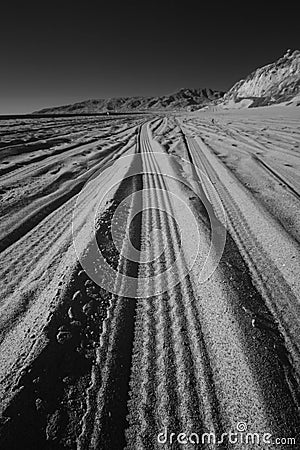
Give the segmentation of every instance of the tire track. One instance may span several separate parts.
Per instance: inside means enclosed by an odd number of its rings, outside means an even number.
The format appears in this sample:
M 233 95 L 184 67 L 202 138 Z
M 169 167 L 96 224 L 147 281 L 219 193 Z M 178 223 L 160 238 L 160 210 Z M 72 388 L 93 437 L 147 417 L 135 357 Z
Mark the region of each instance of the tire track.
M 132 378 L 131 407 L 131 417 L 128 422 L 135 424 L 128 431 L 128 448 L 156 448 L 156 437 L 165 427 L 169 429 L 200 433 L 207 429 L 216 431 L 220 429 L 218 416 L 211 406 L 217 403 L 210 367 L 199 323 L 199 318 L 194 306 L 195 294 L 188 277 L 184 278 L 180 274 L 185 263 L 181 256 L 178 266 L 178 273 L 171 275 L 170 285 L 174 284 L 174 276 L 183 279 L 179 287 L 171 288 L 168 294 L 164 294 L 154 297 L 154 307 L 150 309 L 147 303 L 145 316 L 141 315 L 142 324 L 137 319 L 137 328 L 143 330 L 144 336 L 143 342 L 152 342 L 150 337 L 153 331 L 146 325 L 152 323 L 150 312 L 156 317 L 156 349 L 150 348 L 147 353 L 148 357 L 144 362 L 136 358 L 133 374 L 138 372 L 139 368 L 143 366 L 142 387 L 137 383 L 134 374 Z M 144 136 L 145 148 L 144 153 L 145 165 L 144 172 L 151 172 L 158 175 L 145 175 L 147 188 L 161 189 L 164 194 L 158 195 L 152 202 L 151 206 L 156 209 L 160 207 L 169 214 L 167 217 L 156 210 L 157 219 L 171 241 L 172 245 L 168 247 L 168 254 L 165 262 L 157 262 L 164 269 L 180 252 L 180 238 L 170 217 L 174 215 L 165 184 L 152 152 L 148 136 Z M 151 352 L 156 355 L 158 368 L 155 378 L 146 363 L 152 361 Z M 149 417 L 149 407 L 156 418 L 156 426 L 153 430 L 153 417 Z M 150 403 L 152 385 L 156 385 L 155 396 Z M 142 354 L 139 348 L 141 344 L 137 339 L 136 344 L 136 354 Z M 149 231 L 149 220 L 147 216 L 145 219 L 146 235 Z M 156 244 L 154 240 L 154 255 L 161 246 Z M 172 362 L 173 370 L 169 371 L 167 361 Z M 146 289 L 147 279 L 141 286 L 142 292 Z M 166 331 L 170 326 L 171 332 L 167 340 Z M 144 397 L 142 402 L 140 396 L 142 390 Z M 149 382 L 148 390 L 145 380 Z M 140 429 L 136 424 L 140 422 Z M 147 302 L 146 298 L 141 302 Z
M 221 199 L 229 219 L 228 224 L 230 231 L 240 250 L 243 257 L 248 265 L 254 281 L 272 315 L 275 319 L 275 327 L 279 336 L 282 332 L 286 345 L 281 345 L 282 339 L 276 344 L 276 351 L 285 368 L 286 373 L 290 383 L 293 388 L 295 400 L 299 397 L 299 393 L 297 385 L 299 380 L 299 353 L 300 347 L 298 343 L 297 335 L 298 324 L 294 321 L 291 325 L 292 316 L 297 317 L 298 303 L 289 285 L 269 258 L 253 233 L 235 201 L 228 190 L 221 181 L 216 172 L 208 160 L 203 151 L 203 147 L 199 148 L 193 138 L 188 137 L 187 139 L 192 157 L 192 161 L 202 170 L 207 174 L 218 194 Z M 207 180 L 203 176 L 202 183 L 207 186 L 207 190 L 212 193 L 211 187 L 207 184 Z M 210 199 L 213 206 L 216 205 L 214 194 L 210 194 Z M 278 304 L 279 298 L 282 305 L 289 305 L 285 315 L 283 307 Z M 296 382 L 294 372 L 295 368 L 297 371 Z M 267 321 L 263 326 L 268 328 Z
M 274 177 L 286 186 L 293 195 L 299 200 L 300 198 L 300 194 L 295 187 L 293 187 L 289 181 L 287 181 L 286 177 L 281 174 L 278 173 L 278 171 L 271 167 L 271 166 L 255 155 L 253 155 L 253 159 L 254 159 L 268 172 Z
M 16 393 L 4 413 L 0 441 L 2 448 L 16 448 L 21 439 L 24 448 L 66 448 L 116 450 L 146 450 L 162 448 L 156 438 L 163 431 L 192 434 L 214 433 L 218 438 L 223 431 L 235 429 L 238 420 L 246 420 L 248 431 L 276 433 L 298 429 L 299 379 L 298 307 L 294 289 L 261 244 L 260 237 L 252 230 L 241 204 L 233 192 L 237 182 L 233 177 L 227 179 L 221 169 L 222 165 L 202 142 L 192 138 L 179 124 L 190 161 L 199 167 L 206 176 L 193 172 L 190 181 L 200 183 L 199 191 L 204 192 L 206 200 L 191 205 L 197 211 L 204 253 L 210 242 L 207 220 L 202 222 L 205 207 L 212 207 L 220 222 L 223 217 L 218 195 L 225 207 L 230 233 L 226 248 L 231 257 L 225 255 L 220 265 L 204 286 L 197 281 L 203 255 L 198 258 L 188 274 L 189 246 L 183 247 L 179 224 L 183 214 L 170 193 L 181 192 L 180 183 L 164 175 L 164 161 L 158 154 L 151 134 L 168 125 L 167 119 L 156 118 L 140 125 L 136 150 L 143 156 L 139 175 L 131 176 L 129 170 L 115 193 L 111 206 L 97 218 L 96 236 L 101 252 L 113 268 L 136 279 L 137 300 L 108 293 L 91 281 L 80 265 L 76 263 L 60 288 L 46 324 L 41 325 L 48 340 L 37 355 L 20 373 Z M 59 238 L 63 242 L 73 197 L 37 226 L 37 236 L 31 231 L 3 254 L 10 265 L 17 261 L 16 245 L 22 245 L 22 258 L 27 249 L 33 265 L 47 254 L 53 242 Z M 133 192 L 141 192 L 124 208 L 122 219 L 129 231 L 130 241 L 152 262 L 133 262 L 123 256 L 129 247 L 123 230 L 120 239 L 123 243 L 121 254 L 112 244 L 111 223 L 118 205 Z M 242 277 L 242 270 L 234 264 L 235 255 L 246 262 L 257 290 L 252 285 L 249 302 L 242 303 L 234 280 Z M 91 189 L 80 201 L 82 221 L 76 226 L 84 231 L 84 219 L 93 207 L 97 193 Z M 161 280 L 154 288 L 150 278 L 164 272 L 175 261 L 175 270 L 166 272 L 168 291 L 161 293 L 165 285 Z M 227 439 L 221 446 L 213 442 L 200 444 L 203 449 L 232 448 Z M 35 246 L 46 232 L 50 234 L 45 246 L 34 255 Z M 123 287 L 123 278 L 115 276 L 115 291 Z M 181 449 L 175 438 L 172 444 L 165 444 L 164 448 Z M 131 221 L 132 214 L 140 205 L 143 212 Z M 186 444 L 184 448 L 195 449 L 194 445 Z M 107 178 L 98 181 L 105 186 Z M 225 264 L 232 268 L 224 271 Z
M 87 391 L 87 409 L 82 421 L 82 427 L 78 442 L 78 449 L 93 448 L 123 448 L 125 444 L 125 435 L 127 408 L 129 378 L 131 362 L 136 302 L 132 299 L 113 295 L 107 313 L 103 328 L 103 332 L 100 338 L 100 343 L 97 353 L 96 363 L 93 367 L 90 386 Z M 130 229 L 130 210 L 135 205 L 131 204 L 127 214 L 127 226 L 130 230 L 131 239 L 137 249 L 140 245 L 140 224 L 138 220 Z M 137 276 L 137 263 L 126 260 L 121 257 L 119 261 L 117 271 L 135 277 Z M 141 190 L 142 186 L 142 180 L 140 175 L 132 178 L 130 186 L 126 190 L 128 194 Z M 122 254 L 126 251 L 127 241 L 124 239 Z M 116 292 L 120 281 L 117 276 L 115 283 Z M 140 201 L 133 198 L 133 202 Z
M 124 325 L 128 335 L 127 344 L 131 345 L 132 337 L 126 326 L 133 325 L 135 304 L 124 299 L 113 297 L 91 281 L 78 263 L 66 281 L 66 288 L 61 292 L 60 299 L 45 328 L 48 342 L 31 363 L 23 370 L 18 382 L 22 389 L 15 397 L 4 413 L 9 419 L 0 436 L 0 442 L 3 448 L 14 448 L 20 438 L 26 448 L 54 448 L 74 446 L 82 428 L 82 417 L 86 412 L 85 394 L 91 389 L 90 380 L 98 375 L 96 368 L 101 349 L 97 350 L 100 343 L 105 341 L 106 329 L 110 328 L 108 317 L 114 307 L 120 315 L 113 321 L 117 326 L 109 337 L 115 339 L 118 347 L 123 348 L 125 340 L 122 334 Z M 121 404 L 126 408 L 127 390 L 125 361 L 129 371 L 131 359 L 131 351 L 127 351 L 125 343 L 124 359 L 121 352 L 121 360 L 115 360 L 112 355 L 102 355 L 102 362 L 106 361 L 107 371 L 102 372 L 102 387 L 105 392 L 105 408 L 112 408 L 114 413 L 112 421 L 126 420 L 126 412 L 117 409 Z M 97 238 L 106 258 L 114 265 L 118 259 L 110 250 L 111 236 L 106 231 L 118 202 L 122 201 L 124 187 L 131 190 L 137 187 L 134 181 L 126 187 L 123 182 L 115 195 L 115 202 L 98 220 Z M 110 439 L 118 441 L 125 427 L 124 424 L 118 436 L 110 436 L 111 430 L 108 424 L 103 419 L 104 440 Z M 105 389 L 105 378 L 110 387 L 115 386 L 118 390 L 124 380 L 125 384 L 115 399 L 113 391 Z M 92 207 L 90 198 L 82 198 L 88 203 L 82 212 L 83 216 Z M 97 409 L 92 411 L 93 417 L 97 422 L 97 414 L 101 414 L 100 404 L 96 401 Z M 98 437 L 94 435 L 93 440 L 97 441 Z M 125 265 L 121 260 L 118 265 Z M 102 184 L 108 180 L 101 179 Z M 98 390 L 94 393 L 97 398 Z M 104 410 L 105 417 L 108 410 Z M 38 427 L 34 433 L 34 426 Z M 45 377 L 45 372 L 50 375 Z M 141 227 L 137 224 L 137 230 Z M 127 317 L 124 323 L 125 313 Z
M 2 236 L 0 242 L 0 253 L 5 250 L 29 232 L 54 211 L 59 208 L 70 199 L 78 194 L 88 179 L 99 170 L 103 170 L 111 164 L 126 151 L 133 144 L 129 140 L 126 145 L 122 146 L 119 143 L 114 153 L 103 158 L 99 163 L 95 165 L 85 173 L 81 175 L 76 179 L 68 183 L 68 185 L 63 187 L 56 192 L 49 195 L 49 199 L 45 203 L 45 199 L 39 199 L 33 212 L 29 213 L 25 219 L 21 219 L 18 224 L 13 227 L 10 231 Z M 32 209 L 32 204 L 30 208 Z

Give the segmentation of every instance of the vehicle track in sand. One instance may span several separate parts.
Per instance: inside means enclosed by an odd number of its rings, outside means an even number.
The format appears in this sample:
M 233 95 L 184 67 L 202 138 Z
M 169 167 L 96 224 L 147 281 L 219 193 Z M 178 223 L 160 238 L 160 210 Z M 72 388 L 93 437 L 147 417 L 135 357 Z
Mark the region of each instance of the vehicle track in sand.
M 145 238 L 154 227 L 160 227 L 167 237 L 168 245 L 164 256 L 147 265 L 140 266 L 138 291 L 143 297 L 137 300 L 137 305 L 132 306 L 128 300 L 116 298 L 102 343 L 101 355 L 105 355 L 105 361 L 110 361 L 110 367 L 100 357 L 98 370 L 106 376 L 94 377 L 90 390 L 89 405 L 79 443 L 79 448 L 123 448 L 125 444 L 123 432 L 127 439 L 127 449 L 158 448 L 157 435 L 166 428 L 170 431 L 201 434 L 209 431 L 220 436 L 222 431 L 234 426 L 239 419 L 247 417 L 247 426 L 254 432 L 267 428 L 274 434 L 285 431 L 286 413 L 291 418 L 296 409 L 294 402 L 297 392 L 292 391 L 296 384 L 291 364 L 274 319 L 262 305 L 263 312 L 260 316 L 248 310 L 252 320 L 261 321 L 263 331 L 254 327 L 251 319 L 245 327 L 245 319 L 234 310 L 237 306 L 220 289 L 215 279 L 212 285 L 213 299 L 207 300 L 208 291 L 195 283 L 193 272 L 185 277 L 185 262 L 184 251 L 176 266 L 176 271 L 168 275 L 170 288 L 167 293 L 144 298 L 147 288 L 147 277 L 166 268 L 181 251 L 179 234 L 173 219 L 176 214 L 170 198 L 169 189 L 159 167 L 159 159 L 153 151 L 148 126 L 144 125 L 141 131 L 140 146 L 143 162 L 144 213 L 142 219 L 141 246 L 145 245 Z M 124 351 L 131 352 L 133 348 L 130 388 L 117 398 L 115 394 L 119 388 L 113 371 L 114 365 L 111 359 L 122 360 Z M 134 342 L 127 343 L 124 348 L 123 341 L 114 337 L 120 335 L 127 336 L 128 322 L 122 319 L 136 310 Z M 269 342 L 262 355 L 253 340 L 265 333 L 270 335 Z M 155 254 L 167 243 L 154 240 L 148 252 Z M 285 400 L 286 412 L 281 414 L 276 404 Z M 120 417 L 120 411 L 127 411 L 124 401 L 128 401 L 128 418 Z M 290 432 L 295 432 L 296 422 L 292 421 Z M 146 194 L 149 189 L 154 189 L 153 198 Z M 119 403 L 110 404 L 112 394 Z M 253 286 L 251 294 L 260 297 Z M 277 387 L 277 392 L 270 388 L 273 382 Z M 278 383 L 283 383 L 282 390 L 278 388 Z M 132 322 L 129 333 L 132 337 Z M 222 344 L 223 349 L 216 350 Z M 178 286 L 176 280 L 181 280 Z
M 300 329 L 298 300 L 297 299 L 297 286 L 288 281 L 290 277 L 289 270 L 284 263 L 281 268 L 279 260 L 275 265 L 276 257 L 272 261 L 266 250 L 267 246 L 263 248 L 262 243 L 266 236 L 264 235 L 265 229 L 258 235 L 254 232 L 255 228 L 249 220 L 251 212 L 259 214 L 259 210 L 255 210 L 255 204 L 252 205 L 253 210 L 245 217 L 236 201 L 239 195 L 235 191 L 235 200 L 228 188 L 234 179 L 224 167 L 222 169 L 227 175 L 226 186 L 222 181 L 221 175 L 215 168 L 222 167 L 200 138 L 196 139 L 188 136 L 187 139 L 190 149 L 191 160 L 207 174 L 223 203 L 227 216 L 229 229 L 250 269 L 253 277 L 267 304 L 290 343 L 291 349 L 295 350 L 294 354 L 297 361 L 296 367 L 299 367 L 299 343 L 297 338 Z M 289 258 L 299 259 L 299 251 L 282 231 L 282 242 L 277 243 L 278 249 L 274 243 L 272 250 L 273 256 L 280 253 L 286 244 L 287 253 L 282 258 L 286 264 Z M 212 189 L 204 176 L 202 180 L 203 185 L 207 185 L 207 191 L 212 204 L 216 204 L 215 200 L 208 190 Z M 237 186 L 241 193 L 245 196 L 241 186 Z M 243 209 L 250 204 L 250 198 Z M 271 228 L 268 232 L 276 234 Z M 269 226 L 273 222 L 269 218 Z M 230 190 L 234 192 L 234 185 Z
M 4 448 L 18 447 L 20 436 L 25 447 L 52 448 L 59 437 L 63 440 L 64 431 L 59 426 L 65 426 L 74 439 L 81 419 L 83 402 L 90 377 L 95 350 L 110 303 L 110 294 L 94 284 L 71 254 L 71 271 L 67 272 L 65 282 L 61 281 L 51 308 L 40 304 L 40 312 L 36 310 L 36 295 L 30 299 L 21 313 L 19 305 L 15 304 L 15 318 L 6 317 L 6 327 L 2 324 L 3 339 L 2 350 L 6 348 L 6 343 L 15 329 L 26 327 L 26 321 L 33 328 L 30 317 L 34 315 L 37 326 L 45 336 L 42 341 L 40 350 L 34 350 L 34 340 L 31 349 L 27 348 L 28 355 L 19 354 L 18 366 L 27 368 L 16 374 L 17 386 L 12 374 L 11 380 L 5 380 L 7 395 L 11 387 L 17 394 L 6 410 L 4 424 L 9 419 L 8 427 L 2 432 L 0 440 Z M 42 263 L 42 254 L 48 263 L 52 248 L 62 252 L 63 245 L 69 247 L 71 243 L 70 224 L 75 202 L 71 199 L 33 230 L 31 240 L 29 232 L 20 243 L 24 246 L 23 265 L 27 257 L 32 266 L 36 270 L 36 262 Z M 100 244 L 106 256 L 113 264 L 117 259 L 111 252 L 110 247 L 111 238 L 106 233 L 110 218 L 110 213 L 117 206 L 113 204 L 107 212 L 101 215 L 98 234 Z M 13 246 L 10 252 L 3 252 L 3 270 L 10 274 L 15 263 L 22 264 L 17 258 L 21 250 Z M 92 192 L 89 198 L 82 199 L 80 210 L 83 219 L 77 223 L 77 227 L 84 226 L 85 219 L 97 201 L 97 196 Z M 98 176 L 105 185 L 113 171 L 106 171 L 105 176 L 100 173 L 108 166 L 98 167 Z M 51 432 L 51 425 L 53 421 L 60 424 L 57 428 L 58 437 Z M 58 342 L 58 334 L 70 336 L 63 345 Z M 122 187 L 115 195 L 115 204 L 122 199 Z M 124 145 L 123 152 L 131 152 L 133 147 Z M 38 317 L 45 310 L 52 311 L 48 316 Z M 121 155 L 112 153 L 109 163 Z M 34 359 L 29 358 L 33 351 L 37 354 Z M 45 378 L 44 373 L 51 373 L 50 379 Z M 18 286 L 20 280 L 14 278 L 13 282 Z M 47 238 L 46 243 L 41 244 L 40 239 Z M 16 278 L 21 277 L 16 266 Z M 30 282 L 27 272 L 27 283 Z M 16 435 L 13 430 L 19 430 Z M 129 191 L 133 189 L 129 184 Z
M 33 198 L 22 201 L 23 207 L 19 212 L 17 211 L 8 217 L 8 224 L 3 221 L 3 231 L 0 235 L 0 253 L 6 249 L 27 233 L 54 211 L 64 204 L 70 199 L 78 194 L 88 179 L 101 168 L 104 169 L 108 165 L 113 163 L 134 141 L 136 135 L 136 131 L 124 136 L 123 140 L 103 150 L 99 151 L 97 157 L 89 169 L 82 172 L 80 176 L 64 177 L 62 176 L 60 181 L 56 180 L 51 184 L 46 186 L 45 189 Z M 27 171 L 26 175 L 32 172 L 47 170 L 59 161 L 58 157 L 53 157 L 53 162 L 48 162 L 35 168 L 30 167 Z M 80 152 L 86 148 L 90 148 L 90 144 L 86 144 L 80 148 Z M 59 158 L 63 161 L 67 156 L 64 152 Z M 24 204 L 27 200 L 28 206 Z M 69 150 L 73 155 L 73 150 Z
M 91 280 L 80 261 L 70 257 L 70 267 L 63 275 L 48 317 L 44 322 L 36 314 L 36 322 L 46 338 L 39 351 L 33 347 L 13 364 L 26 367 L 13 373 L 16 379 L 7 380 L 3 399 L 8 403 L 3 415 L 0 443 L 5 449 L 20 448 L 19 443 L 28 448 L 97 450 L 182 448 L 176 441 L 176 435 L 196 433 L 200 439 L 203 433 L 213 433 L 218 440 L 223 432 L 236 431 L 238 422 L 246 424 L 247 431 L 260 434 L 269 433 L 274 437 L 300 437 L 299 420 L 300 332 L 297 271 L 295 267 L 300 258 L 294 243 L 214 154 L 201 138 L 202 123 L 196 138 L 190 130 L 179 118 L 171 130 L 179 129 L 179 141 L 191 164 L 198 169 L 189 170 L 182 156 L 171 159 L 153 137 L 164 133 L 170 119 L 159 117 L 146 121 L 138 127 L 137 141 L 129 150 L 140 157 L 140 169 L 131 176 L 131 167 L 126 169 L 109 206 L 96 217 L 96 237 L 100 249 L 117 274 L 114 282 L 115 294 L 111 294 Z M 26 279 L 21 270 L 22 260 L 32 270 L 45 259 L 56 241 L 58 248 L 70 245 L 72 239 L 66 228 L 75 202 L 71 198 L 32 227 L 16 244 L 12 240 L 10 249 L 3 250 L 4 260 L 3 275 L 7 277 L 14 273 L 16 286 Z M 212 215 L 219 227 L 228 231 L 223 254 L 218 267 L 204 284 L 198 280 L 211 244 Z M 16 310 L 2 322 L 3 344 L 9 343 L 9 333 L 26 321 L 37 301 L 35 297 L 21 310 Z M 111 227 L 117 209 L 127 197 L 131 199 L 122 210 L 123 227 L 120 238 L 122 245 L 120 254 L 113 242 Z M 97 192 L 92 191 L 81 199 L 81 221 L 76 225 L 84 231 L 84 220 L 97 202 Z M 134 278 L 134 298 L 118 295 L 126 282 L 121 274 Z M 204 449 L 233 448 L 226 437 L 221 445 L 207 441 L 198 447 Z M 186 205 L 196 219 L 199 234 L 190 226 L 181 202 Z M 136 252 L 141 254 L 141 260 L 131 261 L 123 255 L 130 255 L 130 246 L 126 236 L 126 229 Z M 109 157 L 98 169 L 104 169 L 128 150 L 124 148 Z M 201 250 L 191 266 L 191 250 L 199 236 Z M 111 164 L 111 172 L 95 179 L 104 188 L 114 170 Z M 163 447 L 156 438 L 166 429 L 168 442 Z M 188 241 L 183 239 L 181 226 L 191 230 Z M 49 237 L 41 248 L 38 243 L 46 233 Z M 151 280 L 161 274 L 165 275 L 155 285 Z M 13 284 L 6 289 L 9 296 L 12 292 Z M 133 212 L 140 209 L 141 213 L 132 218 Z M 185 448 L 192 449 L 196 446 L 186 443 Z M 250 449 L 263 448 L 254 443 Z M 225 222 L 221 204 L 226 212 Z
M 154 448 L 157 444 L 156 437 L 165 427 L 171 432 L 199 433 L 212 432 L 220 435 L 229 423 L 233 427 L 238 417 L 248 417 L 247 426 L 257 431 L 267 426 L 274 431 L 281 428 L 280 420 L 276 422 L 269 413 L 273 408 L 273 414 L 277 409 L 274 392 L 268 390 L 264 376 L 261 376 L 258 360 L 263 364 L 267 374 L 267 365 L 257 354 L 258 350 L 251 342 L 254 333 L 253 326 L 245 333 L 243 320 L 234 313 L 235 305 L 212 283 L 211 290 L 216 298 L 209 303 L 205 297 L 208 293 L 194 278 L 193 269 L 188 277 L 181 277 L 181 269 L 186 264 L 184 254 L 179 260 L 176 272 L 172 275 L 183 281 L 179 285 L 169 290 L 165 295 L 140 300 L 137 318 L 134 359 L 129 408 L 128 448 Z M 168 246 L 168 254 L 162 266 L 170 264 L 175 255 L 180 253 L 180 241 L 172 220 L 167 220 L 164 215 L 155 219 L 171 238 L 172 246 Z M 148 184 L 162 189 L 161 198 L 153 199 L 153 208 L 160 208 L 174 215 L 165 181 L 160 175 L 149 177 Z M 278 341 L 275 345 L 282 346 L 278 352 L 283 360 L 283 345 L 274 320 L 268 316 L 266 309 L 260 317 L 254 313 L 255 320 L 270 326 Z M 145 143 L 149 172 L 160 173 L 155 154 L 151 150 L 151 145 L 146 135 Z M 294 379 L 293 366 L 284 360 L 284 370 L 286 369 L 293 388 L 298 385 Z M 265 356 L 268 361 L 273 360 L 276 367 L 276 353 L 272 347 L 267 349 Z M 142 233 L 148 234 L 151 221 L 148 217 L 144 219 L 146 228 Z M 220 314 L 224 306 L 224 311 L 232 309 L 232 314 Z M 216 351 L 218 345 L 223 344 L 222 352 Z M 214 324 L 212 314 L 217 315 L 218 321 Z M 147 282 L 141 285 L 143 290 L 147 290 Z M 236 384 L 232 392 L 232 375 Z M 275 381 L 278 374 L 274 373 L 270 376 Z M 285 389 L 289 391 L 290 386 L 287 382 Z M 226 353 L 226 344 L 230 350 Z M 241 378 L 235 378 L 238 372 Z M 295 398 L 299 392 L 293 392 Z M 284 391 L 277 396 L 284 396 Z M 218 376 L 223 372 L 223 378 Z M 293 404 L 291 396 L 289 401 Z

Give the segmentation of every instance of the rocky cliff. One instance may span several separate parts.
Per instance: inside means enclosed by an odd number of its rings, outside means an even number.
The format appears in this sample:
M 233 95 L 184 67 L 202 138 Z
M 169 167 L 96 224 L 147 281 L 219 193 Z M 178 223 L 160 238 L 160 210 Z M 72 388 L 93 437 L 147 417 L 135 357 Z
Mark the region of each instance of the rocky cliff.
M 221 103 L 225 105 L 228 104 L 239 103 L 246 104 L 245 99 L 250 100 L 247 103 L 248 106 L 259 106 L 268 105 L 285 102 L 293 102 L 298 99 L 300 105 L 300 98 L 298 98 L 300 91 L 300 52 L 288 50 L 283 57 L 272 63 L 257 69 L 245 78 L 236 83 L 224 96 Z

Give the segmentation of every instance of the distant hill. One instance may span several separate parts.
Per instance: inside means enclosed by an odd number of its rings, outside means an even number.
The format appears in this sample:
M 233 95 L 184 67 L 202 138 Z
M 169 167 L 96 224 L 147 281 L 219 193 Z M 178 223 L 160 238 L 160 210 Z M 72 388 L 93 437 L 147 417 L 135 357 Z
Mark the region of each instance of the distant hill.
M 300 105 L 300 52 L 297 50 L 294 51 L 288 50 L 283 57 L 272 63 L 257 69 L 245 78 L 236 83 L 224 96 L 221 101 L 215 103 L 230 107 L 245 107 L 264 106 L 281 103 L 297 105 Z
M 208 104 L 213 100 L 221 98 L 224 94 L 224 92 L 214 90 L 206 88 L 202 89 L 194 89 L 184 88 L 175 93 L 169 95 L 153 97 L 123 97 L 104 99 L 100 99 L 88 100 L 68 105 L 43 109 L 33 113 L 47 114 L 76 113 L 124 112 L 154 110 L 185 110 L 192 111 Z

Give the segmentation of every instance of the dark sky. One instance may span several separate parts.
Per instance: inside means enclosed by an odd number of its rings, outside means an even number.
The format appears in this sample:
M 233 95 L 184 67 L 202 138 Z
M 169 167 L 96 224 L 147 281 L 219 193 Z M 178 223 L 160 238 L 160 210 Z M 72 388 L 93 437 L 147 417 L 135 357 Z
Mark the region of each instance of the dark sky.
M 10 0 L 1 4 L 0 51 L 0 114 L 20 113 L 29 112 L 45 107 L 75 102 L 91 98 L 102 98 L 114 96 L 153 95 L 169 94 L 183 87 L 210 87 L 214 89 L 226 90 L 254 69 L 277 59 L 289 48 L 300 49 L 299 8 L 288 2 L 275 2 L 271 3 L 244 1 L 233 3 L 223 2 L 221 7 L 217 2 L 193 2 L 182 0 L 180 4 L 168 1 L 136 2 L 111 0 L 92 2 L 86 0 L 79 3 L 46 1 L 35 2 L 25 1 L 22 5 Z

